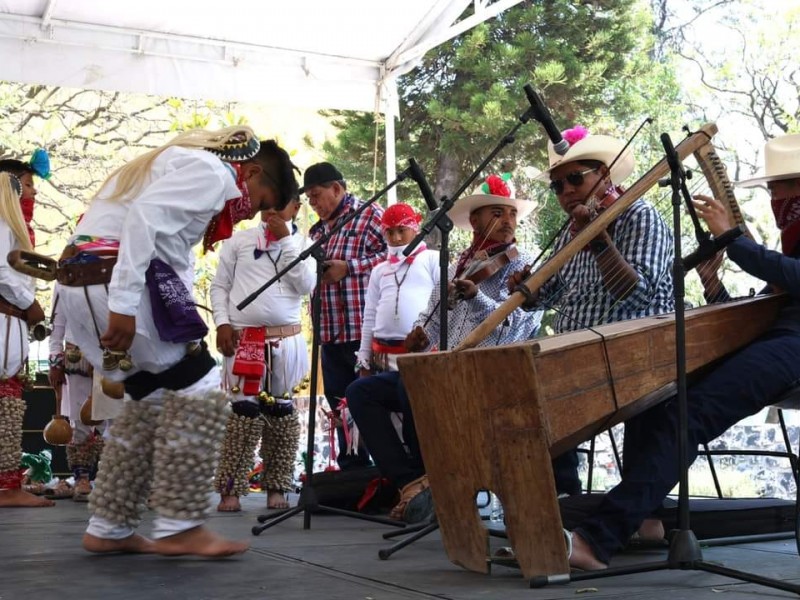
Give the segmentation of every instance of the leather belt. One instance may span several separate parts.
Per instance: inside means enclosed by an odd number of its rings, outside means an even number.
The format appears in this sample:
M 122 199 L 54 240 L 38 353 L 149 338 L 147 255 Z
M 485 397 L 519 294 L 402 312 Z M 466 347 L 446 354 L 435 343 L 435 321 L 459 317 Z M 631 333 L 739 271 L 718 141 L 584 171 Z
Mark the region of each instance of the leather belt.
M 0 297 L 0 313 L 8 315 L 24 320 L 26 320 L 26 311 L 14 305 L 1 296 Z
M 116 263 L 116 256 L 102 257 L 97 261 L 82 263 L 67 263 L 59 262 L 56 271 L 56 278 L 59 283 L 66 286 L 75 287 L 102 284 L 106 284 L 110 282 L 112 276 L 113 268 Z
M 290 337 L 299 334 L 302 330 L 302 326 L 298 323 L 293 325 L 269 326 L 265 326 L 265 338 L 281 338 Z

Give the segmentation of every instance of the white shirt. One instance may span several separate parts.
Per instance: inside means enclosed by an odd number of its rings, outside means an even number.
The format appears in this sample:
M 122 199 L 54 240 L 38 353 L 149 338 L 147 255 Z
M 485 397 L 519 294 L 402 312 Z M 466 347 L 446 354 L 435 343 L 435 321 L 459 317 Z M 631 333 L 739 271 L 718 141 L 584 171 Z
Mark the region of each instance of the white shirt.
M 302 250 L 303 236 L 295 233 L 270 244 L 265 253 L 256 260 L 254 250 L 265 245 L 257 243 L 264 238 L 266 224 L 262 223 L 257 227 L 237 232 L 221 246 L 217 271 L 210 287 L 210 293 L 215 326 L 230 324 L 235 328 L 300 324 L 301 298 L 311 293 L 316 283 L 315 269 L 310 258 L 298 264 L 263 292 L 241 312 L 236 306 L 262 285 L 266 283 L 298 256 Z
M 0 294 L 4 299 L 22 310 L 29 308 L 35 300 L 34 290 L 35 286 L 32 278 L 17 271 L 10 266 L 7 260 L 8 253 L 12 250 L 20 249 L 19 244 L 9 225 L 4 221 L 0 220 L 0 258 Z
M 415 322 L 427 304 L 433 288 L 439 284 L 439 251 L 425 250 L 416 255 L 412 263 L 401 262 L 393 264 L 388 260 L 377 265 L 371 273 L 366 294 L 360 349 L 357 354 L 359 362 L 368 362 L 372 355 L 372 338 L 392 340 L 404 339 L 412 329 Z
M 223 209 L 226 201 L 241 196 L 232 170 L 213 154 L 205 150 L 169 147 L 156 157 L 140 192 L 129 201 L 107 200 L 115 185 L 114 179 L 99 192 L 76 229 L 75 236 L 86 235 L 120 240 L 119 254 L 109 286 L 108 309 L 114 312 L 127 315 L 136 315 L 145 286 L 145 273 L 152 259 L 158 258 L 169 264 L 185 280 L 190 271 L 193 258 L 191 248 L 201 240 L 210 220 Z

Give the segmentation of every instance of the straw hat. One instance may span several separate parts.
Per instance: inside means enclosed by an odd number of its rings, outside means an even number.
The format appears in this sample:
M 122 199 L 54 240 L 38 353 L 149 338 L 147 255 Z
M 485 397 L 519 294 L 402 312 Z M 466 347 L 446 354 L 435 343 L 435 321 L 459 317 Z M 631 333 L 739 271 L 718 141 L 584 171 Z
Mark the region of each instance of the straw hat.
M 563 156 L 558 154 L 554 151 L 552 142 L 548 142 L 549 168 L 541 173 L 536 179 L 541 181 L 550 182 L 550 171 L 562 164 L 579 161 L 590 160 L 600 161 L 608 167 L 620 153 L 624 147 L 625 143 L 609 136 L 603 135 L 590 135 L 586 129 L 580 126 L 562 132 L 563 138 L 570 143 L 569 149 Z M 629 147 L 618 159 L 610 171 L 611 181 L 615 184 L 620 184 L 632 174 L 635 163 L 632 151 Z
M 486 178 L 486 182 L 476 191 L 489 193 L 477 193 L 457 200 L 454 204 L 448 215 L 455 225 L 461 229 L 469 231 L 473 230 L 469 217 L 475 210 L 487 206 L 510 206 L 517 209 L 517 222 L 521 221 L 533 211 L 535 203 L 529 200 L 514 198 L 509 184 L 510 182 L 497 175 L 491 175 Z
M 758 177 L 735 182 L 738 187 L 750 188 L 771 181 L 800 178 L 800 134 L 792 134 L 770 140 L 765 144 L 764 161 L 765 166 L 764 174 Z

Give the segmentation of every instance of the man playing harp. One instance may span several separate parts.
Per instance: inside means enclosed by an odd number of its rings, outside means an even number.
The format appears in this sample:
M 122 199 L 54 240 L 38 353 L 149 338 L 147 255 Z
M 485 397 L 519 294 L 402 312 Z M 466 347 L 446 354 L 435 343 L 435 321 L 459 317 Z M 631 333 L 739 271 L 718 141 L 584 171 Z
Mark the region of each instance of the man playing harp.
M 737 422 L 771 404 L 800 381 L 800 133 L 771 140 L 765 146 L 765 176 L 738 183 L 744 188 L 766 183 L 770 191 L 776 223 L 781 232 L 782 252 L 772 251 L 742 235 L 727 247 L 728 256 L 745 271 L 766 281 L 770 288 L 784 290 L 789 296 L 790 302 L 765 334 L 726 360 L 709 374 L 688 388 L 688 458 L 690 463 L 696 458 L 698 446 L 716 438 Z M 679 480 L 677 403 L 673 399 L 650 409 L 640 416 L 648 432 L 634 452 L 627 456 L 621 483 L 609 492 L 598 509 L 574 530 L 570 561 L 571 566 L 587 569 L 605 569 L 613 554 L 622 548 L 630 536 L 659 505 Z M 694 204 L 698 215 L 706 221 L 712 234 L 717 237 L 735 225 L 720 202 L 707 196 L 696 196 Z

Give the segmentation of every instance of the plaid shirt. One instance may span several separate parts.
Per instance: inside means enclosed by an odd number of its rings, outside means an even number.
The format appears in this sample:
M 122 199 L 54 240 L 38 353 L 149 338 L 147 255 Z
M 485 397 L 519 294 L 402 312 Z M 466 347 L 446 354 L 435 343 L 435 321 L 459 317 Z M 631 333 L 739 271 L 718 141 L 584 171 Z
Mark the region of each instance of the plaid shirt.
M 366 290 L 373 267 L 386 259 L 386 246 L 380 226 L 383 210 L 378 204 L 372 204 L 329 239 L 325 246 L 326 257 L 330 260 L 345 260 L 348 266 L 348 275 L 338 282 L 331 284 L 322 284 L 321 331 L 322 344 L 360 341 Z M 330 227 L 321 220 L 309 229 L 309 235 L 315 241 L 360 207 L 361 201 L 351 194 L 346 194 Z
M 627 297 L 621 300 L 616 299 L 605 289 L 595 254 L 588 249 L 584 249 L 566 263 L 540 290 L 541 305 L 556 309 L 554 328 L 556 333 L 568 332 L 608 323 L 656 315 L 674 311 L 673 284 L 672 275 L 673 237 L 665 222 L 654 207 L 640 199 L 636 201 L 615 220 L 609 232 L 617 249 L 638 275 L 638 283 Z M 572 236 L 566 229 L 554 246 L 553 255 L 563 248 Z

